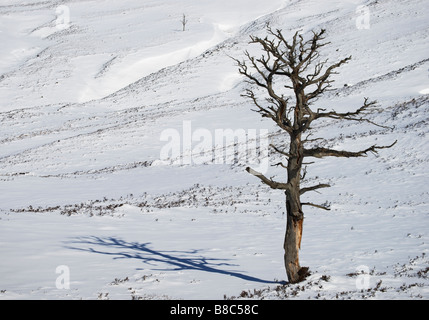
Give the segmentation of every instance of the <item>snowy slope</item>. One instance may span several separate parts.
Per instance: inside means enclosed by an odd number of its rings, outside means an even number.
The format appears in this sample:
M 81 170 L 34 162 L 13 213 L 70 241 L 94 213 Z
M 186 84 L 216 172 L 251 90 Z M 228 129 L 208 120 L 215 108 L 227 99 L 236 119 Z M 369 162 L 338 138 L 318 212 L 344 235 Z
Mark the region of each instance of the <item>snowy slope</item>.
M 366 1 L 309 0 L 283 1 L 198 1 L 192 0 L 128 1 L 20 1 L 4 0 L 0 6 L 0 250 L 0 299 L 220 299 L 234 297 L 280 299 L 287 298 L 394 299 L 429 298 L 428 260 L 429 195 L 427 166 L 429 153 L 427 141 L 429 97 L 429 9 L 424 0 L 402 2 L 390 0 Z M 240 95 L 246 86 L 231 57 L 242 58 L 244 49 L 259 55 L 258 48 L 248 44 L 249 35 L 264 36 L 266 23 L 291 35 L 298 29 L 308 33 L 313 29 L 326 28 L 328 45 L 323 53 L 331 62 L 350 55 L 354 57 L 335 77 L 334 89 L 316 102 L 322 107 L 342 111 L 357 109 L 366 97 L 377 100 L 382 111 L 371 114 L 370 119 L 393 129 L 385 129 L 368 124 L 320 122 L 316 129 L 330 147 L 359 150 L 375 143 L 382 145 L 398 140 L 394 148 L 360 159 L 322 159 L 308 167 L 307 184 L 330 182 L 331 188 L 305 196 L 314 203 L 330 203 L 331 212 L 306 207 L 300 264 L 310 267 L 312 275 L 301 285 L 285 285 L 282 245 L 285 227 L 284 194 L 270 190 L 243 170 L 250 160 L 238 149 L 239 161 L 220 165 L 210 160 L 223 150 L 215 141 L 216 130 L 229 129 L 260 133 L 267 131 L 271 142 L 284 143 L 285 137 L 267 120 L 262 120 Z M 211 142 L 206 163 L 187 162 L 186 138 L 190 133 L 207 133 Z M 161 152 L 169 142 L 161 137 L 170 131 L 179 133 L 181 154 L 166 162 Z M 268 174 L 284 180 L 284 172 L 272 166 Z M 68 271 L 69 289 L 57 284 Z M 361 26 L 362 12 L 369 14 L 369 27 Z M 180 21 L 184 13 L 188 20 L 184 33 Z M 269 156 L 270 165 L 279 162 L 274 153 Z M 191 148 L 200 142 L 196 136 Z

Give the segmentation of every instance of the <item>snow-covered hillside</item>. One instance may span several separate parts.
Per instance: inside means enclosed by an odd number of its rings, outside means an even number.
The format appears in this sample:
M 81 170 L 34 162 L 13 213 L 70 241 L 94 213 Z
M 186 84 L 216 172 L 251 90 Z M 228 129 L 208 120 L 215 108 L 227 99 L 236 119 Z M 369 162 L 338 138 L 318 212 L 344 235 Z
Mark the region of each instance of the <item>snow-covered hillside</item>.
M 2 0 L 0 10 L 0 299 L 221 299 L 225 298 L 308 299 L 402 299 L 429 298 L 429 208 L 428 165 L 429 77 L 429 8 L 426 0 L 401 1 L 387 0 L 288 0 L 262 1 L 152 0 L 99 1 L 95 0 L 44 1 Z M 329 44 L 321 54 L 333 62 L 352 54 L 353 60 L 340 68 L 333 89 L 316 102 L 322 108 L 350 111 L 360 107 L 365 97 L 377 100 L 381 110 L 370 115 L 370 119 L 392 129 L 386 129 L 366 123 L 318 122 L 317 132 L 332 148 L 358 150 L 375 144 L 387 145 L 398 139 L 395 147 L 358 159 L 326 158 L 308 166 L 307 184 L 330 182 L 332 187 L 306 196 L 310 202 L 331 204 L 331 212 L 306 206 L 302 247 L 300 253 L 301 265 L 310 267 L 311 275 L 306 281 L 296 285 L 285 284 L 282 246 L 286 223 L 283 192 L 271 190 L 244 170 L 247 164 L 258 166 L 247 154 L 262 150 L 264 138 L 280 143 L 288 141 L 272 123 L 253 112 L 251 103 L 240 96 L 247 85 L 231 57 L 243 59 L 245 50 L 260 56 L 259 47 L 249 44 L 249 35 L 265 36 L 267 23 L 291 37 L 298 29 L 307 34 L 325 27 Z M 238 146 L 236 160 L 231 163 L 218 158 L 227 147 L 215 135 L 228 129 L 246 134 L 246 144 Z M 284 180 L 284 170 L 270 166 L 266 174 Z M 269 164 L 279 163 L 277 155 L 269 153 Z M 179 146 L 178 154 L 167 148 L 174 142 Z M 182 31 L 182 14 L 187 18 L 186 31 Z M 199 149 L 203 137 L 210 148 Z

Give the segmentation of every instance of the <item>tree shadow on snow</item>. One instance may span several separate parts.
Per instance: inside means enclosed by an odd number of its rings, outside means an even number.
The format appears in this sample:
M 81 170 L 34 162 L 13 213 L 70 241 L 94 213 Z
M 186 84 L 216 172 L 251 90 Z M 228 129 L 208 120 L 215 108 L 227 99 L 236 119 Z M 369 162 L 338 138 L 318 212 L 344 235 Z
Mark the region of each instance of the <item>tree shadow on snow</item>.
M 200 250 L 196 250 L 180 251 L 176 250 L 168 251 L 158 251 L 149 247 L 150 243 L 127 242 L 118 238 L 112 237 L 103 238 L 93 236 L 89 237 L 80 237 L 71 242 L 75 245 L 80 244 L 83 246 L 79 247 L 66 246 L 70 249 L 100 254 L 109 255 L 116 259 L 136 259 L 140 260 L 144 263 L 155 267 L 151 270 L 167 271 L 196 270 L 226 275 L 236 277 L 248 281 L 263 283 L 275 283 L 275 281 L 270 281 L 246 275 L 236 271 L 228 271 L 223 267 L 232 267 L 237 265 L 226 263 L 226 259 L 207 258 L 199 254 Z M 163 264 L 171 266 L 172 268 L 165 269 L 155 268 Z

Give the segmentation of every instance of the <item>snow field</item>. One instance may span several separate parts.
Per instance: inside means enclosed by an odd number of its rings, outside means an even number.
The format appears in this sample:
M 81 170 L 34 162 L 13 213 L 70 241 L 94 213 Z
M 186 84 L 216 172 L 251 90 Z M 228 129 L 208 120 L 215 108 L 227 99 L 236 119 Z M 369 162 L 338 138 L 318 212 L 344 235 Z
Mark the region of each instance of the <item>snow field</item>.
M 271 1 L 269 5 L 256 1 L 102 1 L 69 1 L 60 11 L 57 2 L 37 1 L 4 1 L 0 9 L 0 211 L 0 299 L 220 299 L 227 298 L 306 299 L 428 299 L 428 252 L 427 123 L 429 74 L 427 6 L 424 1 L 324 1 Z M 395 147 L 361 159 L 318 159 L 309 167 L 304 186 L 327 182 L 333 186 L 318 193 L 305 194 L 305 201 L 330 204 L 331 212 L 306 206 L 300 264 L 310 267 L 311 276 L 300 285 L 285 284 L 282 246 L 285 224 L 284 194 L 269 189 L 244 171 L 245 163 L 189 165 L 179 161 L 174 166 L 160 163 L 160 152 L 167 142 L 159 139 L 165 130 L 174 129 L 181 134 L 185 123 L 191 122 L 193 132 L 201 128 L 214 135 L 216 129 L 268 130 L 270 141 L 287 148 L 287 141 L 271 123 L 250 110 L 253 105 L 239 96 L 246 87 L 230 57 L 242 58 L 244 49 L 259 56 L 259 48 L 248 44 L 250 34 L 265 35 L 266 22 L 291 34 L 300 29 L 307 33 L 322 26 L 327 29 L 327 41 L 332 42 L 321 55 L 335 61 L 350 55 L 354 58 L 335 75 L 334 89 L 316 102 L 318 106 L 345 112 L 360 107 L 365 96 L 378 101 L 380 110 L 369 115 L 370 120 L 390 128 L 380 128 L 367 123 L 320 122 L 315 125 L 326 146 L 339 149 L 360 150 L 374 144 L 387 145 L 397 140 Z M 370 15 L 369 29 L 356 27 L 362 4 Z M 270 166 L 268 176 L 284 181 L 284 170 Z M 58 28 L 59 19 L 69 13 L 69 23 Z M 180 21 L 184 12 L 189 21 L 183 33 Z M 282 160 L 270 151 L 271 165 Z M 68 280 L 69 288 L 61 288 L 61 280 Z

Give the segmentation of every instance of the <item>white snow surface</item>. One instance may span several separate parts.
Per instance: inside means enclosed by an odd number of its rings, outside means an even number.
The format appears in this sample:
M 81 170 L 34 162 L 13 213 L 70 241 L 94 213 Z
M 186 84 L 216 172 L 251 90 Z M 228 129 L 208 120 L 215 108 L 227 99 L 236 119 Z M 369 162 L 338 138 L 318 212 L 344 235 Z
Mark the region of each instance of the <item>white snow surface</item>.
M 0 299 L 221 299 L 228 298 L 281 299 L 429 299 L 429 240 L 428 133 L 429 95 L 429 8 L 427 1 L 361 0 L 224 1 L 190 0 L 108 0 L 30 1 L 2 0 L 0 10 Z M 360 150 L 374 144 L 388 145 L 397 140 L 396 146 L 362 158 L 324 158 L 308 166 L 305 184 L 330 183 L 333 187 L 305 194 L 304 201 L 330 205 L 330 212 L 306 206 L 300 265 L 309 267 L 311 274 L 304 282 L 294 285 L 286 283 L 282 248 L 286 222 L 283 192 L 271 190 L 245 171 L 246 161 L 218 164 L 213 161 L 186 163 L 187 151 L 170 163 L 161 160 L 161 154 L 168 141 L 162 139 L 163 132 L 180 132 L 180 148 L 185 144 L 186 124 L 191 124 L 191 132 L 210 133 L 215 154 L 215 131 L 221 129 L 268 131 L 270 141 L 287 147 L 287 139 L 270 121 L 251 111 L 252 103 L 240 96 L 247 86 L 231 57 L 243 59 L 245 49 L 259 57 L 259 47 L 249 44 L 249 35 L 265 36 L 267 23 L 291 37 L 299 29 L 308 37 L 312 30 L 327 29 L 327 45 L 321 54 L 332 62 L 351 55 L 354 59 L 339 69 L 333 88 L 315 103 L 321 108 L 351 111 L 358 108 L 366 97 L 377 100 L 380 110 L 369 115 L 371 120 L 390 128 L 378 127 L 366 122 L 318 122 L 314 129 L 330 148 Z M 266 175 L 282 181 L 286 175 L 280 167 L 271 166 Z M 369 13 L 368 28 L 359 27 L 362 12 Z M 274 166 L 281 158 L 271 152 L 268 161 Z M 181 15 L 187 15 L 186 31 L 182 31 Z M 198 145 L 198 136 L 191 147 Z

